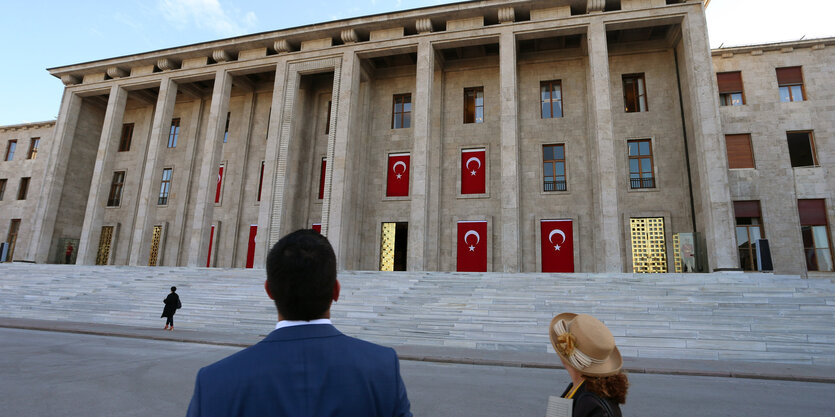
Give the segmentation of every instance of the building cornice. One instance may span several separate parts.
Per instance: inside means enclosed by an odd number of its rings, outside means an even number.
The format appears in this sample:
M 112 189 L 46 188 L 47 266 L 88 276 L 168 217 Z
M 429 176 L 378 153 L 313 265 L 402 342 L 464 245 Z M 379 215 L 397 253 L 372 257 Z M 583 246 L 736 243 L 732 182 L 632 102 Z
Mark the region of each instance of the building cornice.
M 45 121 L 25 123 L 10 125 L 0 126 L 0 132 L 5 132 L 9 131 L 22 130 L 42 128 L 55 126 L 56 120 L 48 120 L 50 121 Z
M 820 48 L 835 45 L 835 37 L 829 37 L 827 38 L 821 38 L 782 42 L 761 44 L 737 46 L 713 49 L 711 52 L 712 56 L 718 56 L 748 53 L 756 51 L 768 52 L 769 51 L 784 51 L 788 52 L 787 48 L 797 49 L 806 48 Z

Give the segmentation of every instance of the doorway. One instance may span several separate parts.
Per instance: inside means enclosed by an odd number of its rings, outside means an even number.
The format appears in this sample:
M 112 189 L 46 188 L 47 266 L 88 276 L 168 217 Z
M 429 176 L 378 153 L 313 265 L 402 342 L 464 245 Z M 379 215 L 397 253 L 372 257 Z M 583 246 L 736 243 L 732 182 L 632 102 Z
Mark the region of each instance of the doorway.
M 406 271 L 407 267 L 408 222 L 384 222 L 382 225 L 380 253 L 380 271 Z

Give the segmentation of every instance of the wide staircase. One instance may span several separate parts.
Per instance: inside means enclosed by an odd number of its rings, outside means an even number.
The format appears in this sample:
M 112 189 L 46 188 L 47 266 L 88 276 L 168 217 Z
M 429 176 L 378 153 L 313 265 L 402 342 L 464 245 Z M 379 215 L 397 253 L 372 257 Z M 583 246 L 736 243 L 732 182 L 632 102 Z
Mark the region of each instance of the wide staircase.
M 552 351 L 547 335 L 548 325 L 554 315 L 564 311 L 590 313 L 604 321 L 612 330 L 624 357 L 732 360 L 835 365 L 835 284 L 829 279 L 802 279 L 796 276 L 731 273 L 703 274 L 536 274 L 343 271 L 339 275 L 343 293 L 331 311 L 335 323 L 344 333 L 388 345 L 412 345 L 460 347 L 489 350 L 537 352 Z M 264 270 L 151 267 L 39 265 L 16 263 L 0 265 L 0 316 L 5 317 L 143 326 L 161 326 L 162 301 L 171 285 L 176 285 L 184 306 L 175 317 L 177 328 L 263 335 L 271 331 L 276 319 L 275 307 L 263 292 Z

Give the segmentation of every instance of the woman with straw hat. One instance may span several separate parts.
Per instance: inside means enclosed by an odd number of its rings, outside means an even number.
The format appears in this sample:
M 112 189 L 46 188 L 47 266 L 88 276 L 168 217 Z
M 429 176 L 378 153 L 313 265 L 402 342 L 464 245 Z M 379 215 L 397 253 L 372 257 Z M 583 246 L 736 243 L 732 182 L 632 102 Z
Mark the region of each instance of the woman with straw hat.
M 622 417 L 619 404 L 624 404 L 628 387 L 628 379 L 621 369 L 623 361 L 610 330 L 600 320 L 585 314 L 562 313 L 552 319 L 549 331 L 551 342 L 572 380 L 561 397 L 573 400 L 572 417 Z

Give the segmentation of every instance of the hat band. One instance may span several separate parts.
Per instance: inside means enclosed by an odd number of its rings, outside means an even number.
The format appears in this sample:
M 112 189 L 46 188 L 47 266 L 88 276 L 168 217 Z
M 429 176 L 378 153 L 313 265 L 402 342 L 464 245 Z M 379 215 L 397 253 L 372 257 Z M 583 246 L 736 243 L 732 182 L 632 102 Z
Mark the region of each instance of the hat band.
M 554 330 L 557 336 L 557 342 L 556 347 L 575 369 L 582 370 L 592 365 L 597 364 L 604 363 L 606 359 L 602 360 L 593 358 L 587 355 L 575 347 L 575 338 L 568 330 L 564 320 L 559 320 L 554 326 Z

